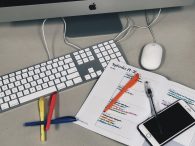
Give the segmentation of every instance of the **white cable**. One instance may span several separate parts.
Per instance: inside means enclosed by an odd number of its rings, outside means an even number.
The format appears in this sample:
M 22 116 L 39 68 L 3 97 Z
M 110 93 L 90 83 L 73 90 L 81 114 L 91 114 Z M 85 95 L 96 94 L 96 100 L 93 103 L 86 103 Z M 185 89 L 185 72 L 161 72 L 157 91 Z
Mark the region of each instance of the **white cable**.
M 126 38 L 126 36 L 128 32 L 128 30 L 133 26 L 129 23 L 129 19 L 127 17 L 127 27 L 114 38 L 114 41 L 118 42 L 120 41 L 118 40 L 119 41 L 115 41 L 124 33 L 126 33 L 120 40 L 123 39 L 125 36 Z M 132 22 L 133 22 L 133 21 L 132 20 Z
M 133 25 L 132 27 L 130 27 L 125 35 L 120 39 L 114 42 L 118 42 L 117 43 L 123 40 L 129 33 L 130 32 L 134 29 Z
M 156 43 L 156 39 L 153 31 L 151 26 L 147 28 L 149 29 L 149 30 L 153 39 L 153 43 Z M 147 25 L 151 24 L 150 23 L 149 18 L 146 10 L 145 12 L 145 17 Z M 153 17 L 153 19 L 154 19 L 154 18 Z M 153 21 L 153 20 L 152 19 L 152 21 Z
M 48 47 L 45 35 L 44 26 L 45 28 L 45 22 L 48 20 L 46 19 L 45 18 L 42 24 L 42 35 L 45 49 L 48 56 L 49 61 L 51 58 L 51 57 Z
M 159 11 L 156 17 L 155 18 L 149 25 L 145 26 L 134 25 L 134 27 L 141 28 L 142 29 L 146 29 L 150 27 L 155 23 L 156 23 L 156 22 L 158 19 L 161 13 L 161 9 L 159 9 Z
M 133 19 L 130 18 L 130 19 L 133 24 L 133 25 L 130 25 L 130 24 L 120 33 L 113 39 L 117 42 L 118 42 L 124 39 L 133 29 L 133 28 L 140 29 L 147 29 L 157 22 L 158 19 L 161 13 L 161 9 L 159 9 L 159 11 L 157 15 L 149 25 L 145 26 L 134 25 L 134 22 Z M 116 41 L 118 37 L 122 35 L 124 33 L 125 33 L 126 31 L 126 33 L 120 40 Z
M 66 39 L 66 22 L 64 18 L 62 18 L 64 25 L 64 35 L 63 33 L 64 42 L 68 45 L 78 50 L 81 50 L 81 48 L 74 44 L 73 44 Z

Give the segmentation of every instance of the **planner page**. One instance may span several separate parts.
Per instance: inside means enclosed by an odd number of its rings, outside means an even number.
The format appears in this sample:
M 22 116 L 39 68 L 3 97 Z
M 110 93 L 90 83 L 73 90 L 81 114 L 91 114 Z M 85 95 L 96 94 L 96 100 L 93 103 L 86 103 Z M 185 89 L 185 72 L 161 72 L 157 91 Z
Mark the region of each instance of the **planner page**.
M 137 125 L 145 120 L 151 116 L 151 112 L 150 103 L 148 98 L 145 93 L 144 81 L 148 81 L 149 82 L 154 93 L 155 104 L 159 104 L 158 101 L 161 95 L 165 94 L 166 90 L 165 86 L 168 80 L 164 77 L 156 74 L 141 70 L 129 65 L 115 61 L 111 61 L 97 82 L 78 113 L 76 117 L 80 120 L 76 124 L 98 133 L 112 139 L 127 145 L 136 146 L 140 146 L 144 143 L 144 139 L 141 135 L 137 129 Z M 104 112 L 105 107 L 109 104 L 112 99 L 116 96 L 126 84 L 137 72 L 139 75 L 139 79 L 135 85 L 128 89 L 119 99 L 108 111 Z

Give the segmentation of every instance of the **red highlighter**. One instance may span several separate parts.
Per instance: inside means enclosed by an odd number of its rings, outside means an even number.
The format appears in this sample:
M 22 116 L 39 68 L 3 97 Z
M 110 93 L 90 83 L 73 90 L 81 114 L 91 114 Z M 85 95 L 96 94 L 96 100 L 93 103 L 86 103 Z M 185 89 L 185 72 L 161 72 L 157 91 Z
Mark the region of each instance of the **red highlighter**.
M 47 118 L 46 126 L 45 129 L 46 131 L 49 130 L 50 126 L 53 113 L 55 106 L 57 96 L 57 92 L 55 92 L 51 94 L 50 99 L 49 112 Z

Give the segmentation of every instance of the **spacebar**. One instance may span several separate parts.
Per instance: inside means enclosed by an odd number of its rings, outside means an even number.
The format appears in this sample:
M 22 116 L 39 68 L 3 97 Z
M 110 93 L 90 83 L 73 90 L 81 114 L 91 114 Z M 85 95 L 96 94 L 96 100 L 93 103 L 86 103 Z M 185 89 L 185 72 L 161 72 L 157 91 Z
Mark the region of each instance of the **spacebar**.
M 56 87 L 55 86 L 51 86 L 53 87 L 50 87 L 46 89 L 41 90 L 34 93 L 30 94 L 26 96 L 20 97 L 19 99 L 20 103 L 22 103 L 30 101 L 40 97 L 51 93 L 57 91 Z

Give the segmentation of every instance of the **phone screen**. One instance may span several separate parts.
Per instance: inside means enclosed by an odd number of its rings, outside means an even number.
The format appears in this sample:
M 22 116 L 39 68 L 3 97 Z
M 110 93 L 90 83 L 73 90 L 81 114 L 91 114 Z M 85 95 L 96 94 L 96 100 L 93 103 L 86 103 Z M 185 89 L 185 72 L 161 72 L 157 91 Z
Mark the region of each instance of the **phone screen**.
M 178 103 L 176 103 L 176 104 L 164 111 L 158 114 L 158 118 L 153 118 L 146 122 L 144 125 L 155 139 L 157 140 L 159 144 L 161 144 L 170 138 L 190 125 L 195 122 L 194 118 Z

